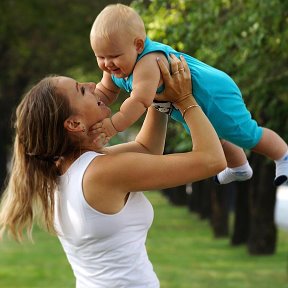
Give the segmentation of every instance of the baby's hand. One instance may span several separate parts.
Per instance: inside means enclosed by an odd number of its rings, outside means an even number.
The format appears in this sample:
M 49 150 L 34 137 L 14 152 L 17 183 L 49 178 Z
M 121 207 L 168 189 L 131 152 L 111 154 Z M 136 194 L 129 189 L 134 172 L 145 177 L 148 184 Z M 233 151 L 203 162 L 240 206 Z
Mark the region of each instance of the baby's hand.
M 99 150 L 100 150 L 110 141 L 110 137 L 107 137 L 105 133 L 97 133 L 96 136 L 97 134 L 96 138 L 93 139 L 93 146 L 97 152 L 98 149 Z
M 90 140 L 90 142 L 93 148 L 95 148 L 96 151 L 100 150 L 110 141 L 110 137 L 107 137 L 105 133 L 102 133 L 98 131 L 99 127 L 103 126 L 102 125 L 102 121 L 98 123 L 94 124 L 89 130 L 87 134 Z
M 97 130 L 99 133 L 103 133 L 107 136 L 105 137 L 111 137 L 115 136 L 118 132 L 113 125 L 111 118 L 105 118 L 103 121 L 98 124 Z

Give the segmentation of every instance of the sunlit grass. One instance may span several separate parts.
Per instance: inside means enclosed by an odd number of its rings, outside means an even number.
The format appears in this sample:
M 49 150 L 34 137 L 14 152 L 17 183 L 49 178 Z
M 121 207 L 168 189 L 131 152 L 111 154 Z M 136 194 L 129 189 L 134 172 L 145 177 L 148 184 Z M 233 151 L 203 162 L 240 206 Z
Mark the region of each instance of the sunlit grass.
M 75 280 L 62 248 L 56 237 L 53 237 L 48 234 L 37 229 L 35 229 L 34 238 L 35 243 L 26 242 L 22 244 L 18 244 L 11 240 L 10 241 L 6 240 L 0 243 L 0 288 L 24 288 L 53 287 L 58 288 L 71 287 L 75 287 Z
M 288 282 L 288 232 L 279 231 L 277 251 L 275 255 L 269 256 L 249 256 L 245 246 L 231 247 L 227 238 L 221 239 L 214 239 L 208 221 L 200 221 L 196 215 L 192 214 L 184 207 L 171 206 L 159 192 L 145 193 L 154 205 L 155 217 L 147 242 L 147 249 L 161 283 L 161 288 L 258 288 L 288 288 Z M 53 237 L 48 234 L 36 229 L 34 234 L 35 244 L 25 243 L 20 245 L 7 239 L 0 243 L 0 288 L 6 288 L 49 288 L 65 288 L 75 287 L 74 277 L 57 238 Z

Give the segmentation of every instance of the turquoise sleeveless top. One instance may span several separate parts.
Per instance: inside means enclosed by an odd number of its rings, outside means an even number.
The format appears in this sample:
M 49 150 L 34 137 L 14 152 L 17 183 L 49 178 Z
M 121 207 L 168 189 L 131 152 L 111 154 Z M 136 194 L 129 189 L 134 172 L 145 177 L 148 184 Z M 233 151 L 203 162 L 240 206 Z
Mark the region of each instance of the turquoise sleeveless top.
M 175 50 L 170 46 L 157 42 L 153 41 L 146 37 L 144 49 L 142 53 L 138 55 L 136 62 L 149 53 L 160 52 L 164 54 L 169 62 L 169 55 L 173 54 L 177 57 L 183 55 L 190 69 L 192 78 L 193 95 L 198 103 L 213 125 L 220 138 L 225 139 L 243 148 L 250 148 L 255 146 L 259 141 L 262 135 L 262 130 L 252 118 L 243 101 L 241 93 L 238 87 L 231 77 L 224 72 L 206 64 L 189 55 Z M 127 91 L 129 94 L 132 90 L 133 72 L 126 78 L 116 78 L 113 74 L 111 77 L 116 86 Z M 181 122 L 185 129 L 190 132 L 181 114 L 177 109 L 173 109 L 171 116 L 174 120 Z M 160 93 L 163 87 L 159 88 L 156 93 Z

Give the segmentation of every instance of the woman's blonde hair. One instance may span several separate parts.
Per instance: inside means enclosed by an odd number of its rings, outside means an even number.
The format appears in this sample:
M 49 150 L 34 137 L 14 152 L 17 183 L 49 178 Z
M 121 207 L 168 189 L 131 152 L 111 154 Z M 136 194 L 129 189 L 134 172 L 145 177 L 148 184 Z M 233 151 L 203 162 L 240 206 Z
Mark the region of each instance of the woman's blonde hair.
M 28 237 L 32 239 L 33 220 L 40 219 L 48 231 L 55 233 L 54 225 L 54 195 L 57 184 L 58 172 L 56 164 L 60 157 L 72 151 L 73 146 L 64 127 L 64 122 L 72 113 L 67 97 L 61 94 L 55 87 L 53 80 L 56 77 L 47 77 L 42 80 L 36 85 L 26 94 L 17 108 L 16 112 L 15 131 L 15 137 L 11 170 L 8 184 L 3 194 L 0 210 L 0 238 L 6 230 L 19 242 L 23 237 L 23 230 L 27 230 Z
M 92 26 L 90 37 L 91 41 L 97 37 L 107 39 L 111 39 L 111 36 L 115 33 L 126 33 L 134 37 L 142 37 L 145 41 L 146 35 L 145 26 L 143 20 L 136 11 L 132 8 L 128 6 L 119 3 L 106 6 L 100 13 L 96 18 Z

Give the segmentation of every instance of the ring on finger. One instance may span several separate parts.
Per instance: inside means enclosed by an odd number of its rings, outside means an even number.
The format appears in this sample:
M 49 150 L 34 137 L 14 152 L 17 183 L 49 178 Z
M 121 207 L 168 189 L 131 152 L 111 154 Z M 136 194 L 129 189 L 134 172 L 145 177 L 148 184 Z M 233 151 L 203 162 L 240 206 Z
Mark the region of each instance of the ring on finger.
M 179 73 L 179 71 L 176 71 L 172 74 L 175 75 Z
M 184 71 L 184 68 L 183 67 L 178 70 L 180 71 Z

